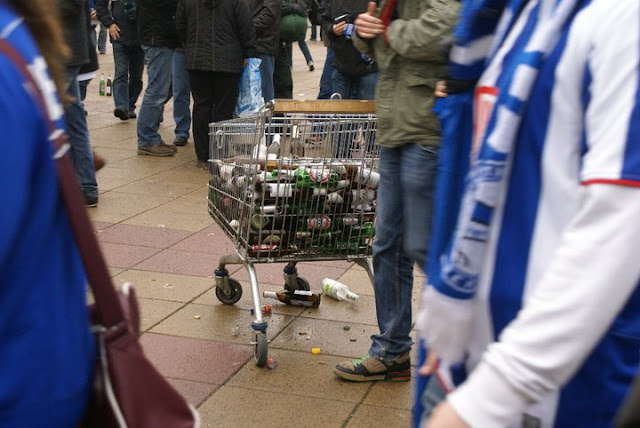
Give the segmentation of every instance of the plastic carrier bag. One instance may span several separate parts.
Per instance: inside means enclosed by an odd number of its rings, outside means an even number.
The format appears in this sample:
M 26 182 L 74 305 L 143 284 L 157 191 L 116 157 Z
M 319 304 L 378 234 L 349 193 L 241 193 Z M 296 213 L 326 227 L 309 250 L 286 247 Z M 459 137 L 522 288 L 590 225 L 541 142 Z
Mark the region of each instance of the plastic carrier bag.
M 261 84 L 260 69 L 261 59 L 257 58 L 248 58 L 248 64 L 244 67 L 239 84 L 239 92 L 234 114 L 238 117 L 247 117 L 257 114 L 264 103 L 262 95 Z

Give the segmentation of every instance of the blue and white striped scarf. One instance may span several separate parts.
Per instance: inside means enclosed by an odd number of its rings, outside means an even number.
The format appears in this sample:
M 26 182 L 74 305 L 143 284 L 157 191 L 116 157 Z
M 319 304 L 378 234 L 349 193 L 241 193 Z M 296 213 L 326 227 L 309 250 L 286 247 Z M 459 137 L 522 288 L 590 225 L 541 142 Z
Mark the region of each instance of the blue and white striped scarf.
M 477 155 L 467 177 L 456 228 L 450 247 L 440 258 L 439 273 L 430 272 L 430 286 L 425 288 L 420 314 L 417 322 L 421 337 L 446 363 L 454 363 L 464 358 L 473 312 L 472 300 L 476 294 L 490 234 L 494 211 L 506 191 L 510 168 L 510 163 L 520 122 L 530 94 L 544 60 L 554 47 L 564 26 L 573 15 L 581 0 L 468 0 L 464 2 L 459 25 L 455 32 L 456 44 L 451 53 L 452 72 L 456 78 L 476 79 L 489 67 L 500 67 L 496 84 L 497 98 Z M 503 64 L 495 64 L 491 62 L 524 7 L 531 7 L 530 25 L 525 26 L 521 35 L 524 48 Z

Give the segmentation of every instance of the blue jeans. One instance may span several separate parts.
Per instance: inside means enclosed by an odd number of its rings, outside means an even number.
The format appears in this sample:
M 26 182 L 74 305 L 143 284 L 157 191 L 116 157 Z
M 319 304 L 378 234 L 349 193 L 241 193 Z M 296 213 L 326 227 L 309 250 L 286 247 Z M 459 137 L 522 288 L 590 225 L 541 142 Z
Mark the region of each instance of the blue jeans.
M 101 23 L 99 26 L 99 32 L 97 40 L 97 46 L 98 50 L 101 54 L 106 52 L 106 46 L 108 29 L 103 25 Z M 94 34 L 95 36 L 95 31 Z
M 173 63 L 172 67 L 173 73 L 173 83 L 172 87 L 173 93 L 173 105 L 174 109 L 173 114 L 176 126 L 175 131 L 175 137 L 183 137 L 188 139 L 191 126 L 190 95 L 190 85 L 189 74 L 186 68 L 186 61 L 185 52 L 180 50 L 175 50 L 173 58 Z
M 274 92 L 274 88 L 273 77 L 275 65 L 275 57 L 272 55 L 268 55 L 259 53 L 255 56 L 261 59 L 262 61 L 260 65 L 261 85 L 262 89 L 262 96 L 265 102 L 267 102 L 275 98 Z
M 298 44 L 304 56 L 306 63 L 308 64 L 313 61 L 313 59 L 308 47 L 306 43 L 304 38 L 303 38 L 298 41 Z
M 172 79 L 172 66 L 174 49 L 166 47 L 154 47 L 142 46 L 147 60 L 147 68 L 148 82 L 138 117 L 137 128 L 138 146 L 141 147 L 157 144 L 161 141 L 161 137 L 158 132 L 163 112 L 163 108 L 170 90 Z
M 341 95 L 343 99 L 371 100 L 375 99 L 375 91 L 377 79 L 377 72 L 370 73 L 357 77 L 351 77 L 346 75 L 335 69 L 334 69 L 332 77 L 333 91 Z
M 326 57 L 321 77 L 319 93 L 317 97 L 319 99 L 329 99 L 334 92 L 333 89 L 333 84 L 332 82 L 334 69 L 333 63 L 335 56 L 334 50 L 330 47 L 327 47 Z
M 377 316 L 380 334 L 371 335 L 372 345 L 369 352 L 373 357 L 384 360 L 390 360 L 411 350 L 412 340 L 409 335 L 412 322 L 412 309 L 411 311 L 414 261 L 424 270 L 430 232 L 435 177 L 438 157 L 437 148 L 408 143 L 402 146 L 391 148 L 381 147 L 379 165 L 380 181 L 378 189 L 376 233 L 373 249 L 374 286 Z
M 66 129 L 71 147 L 69 152 L 76 176 L 80 184 L 83 193 L 88 196 L 98 196 L 98 189 L 93 160 L 93 156 L 87 124 L 83 106 L 82 106 L 79 86 L 77 78 L 80 67 L 69 67 L 66 71 L 67 88 L 66 91 L 74 100 L 65 105 L 65 113 Z
M 134 111 L 143 86 L 144 54 L 141 45 L 128 45 L 118 41 L 112 43 L 115 69 L 113 84 L 113 97 L 116 108 L 120 108 L 126 111 Z

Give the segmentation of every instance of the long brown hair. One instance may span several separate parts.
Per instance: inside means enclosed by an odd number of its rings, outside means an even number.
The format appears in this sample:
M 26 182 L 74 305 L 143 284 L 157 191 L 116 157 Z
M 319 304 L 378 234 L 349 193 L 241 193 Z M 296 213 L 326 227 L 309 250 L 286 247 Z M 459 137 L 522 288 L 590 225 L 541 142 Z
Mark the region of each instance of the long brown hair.
M 65 61 L 68 56 L 70 51 L 68 47 L 65 43 L 62 31 L 62 26 L 56 1 L 52 0 L 14 0 L 9 3 L 21 17 L 22 16 L 48 66 L 50 74 L 55 83 L 61 98 L 68 99 L 64 95 L 66 86 L 64 73 L 65 67 Z

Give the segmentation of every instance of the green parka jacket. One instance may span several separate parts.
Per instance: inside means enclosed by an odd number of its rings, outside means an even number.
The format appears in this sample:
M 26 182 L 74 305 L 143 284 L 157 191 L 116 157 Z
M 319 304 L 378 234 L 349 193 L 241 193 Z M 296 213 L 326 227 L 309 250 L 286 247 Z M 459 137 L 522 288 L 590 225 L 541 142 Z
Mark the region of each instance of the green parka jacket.
M 376 142 L 383 146 L 392 147 L 410 143 L 425 145 L 438 145 L 440 138 L 440 127 L 438 119 L 432 110 L 435 99 L 434 92 L 436 82 L 448 76 L 448 55 L 451 44 L 453 28 L 457 21 L 461 4 L 456 0 L 399 0 L 397 10 L 397 19 L 393 20 L 387 30 L 387 43 L 381 35 L 373 39 L 362 39 L 354 35 L 353 40 L 355 47 L 377 61 L 379 71 L 376 92 L 377 132 Z M 378 17 L 387 0 L 381 0 L 377 10 Z

